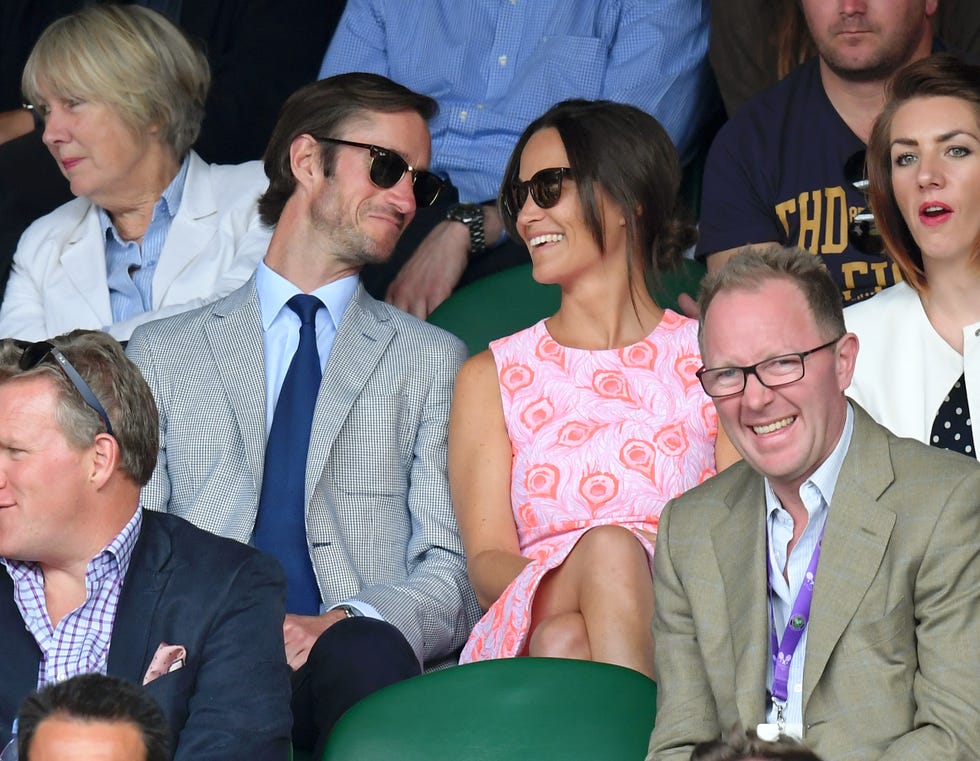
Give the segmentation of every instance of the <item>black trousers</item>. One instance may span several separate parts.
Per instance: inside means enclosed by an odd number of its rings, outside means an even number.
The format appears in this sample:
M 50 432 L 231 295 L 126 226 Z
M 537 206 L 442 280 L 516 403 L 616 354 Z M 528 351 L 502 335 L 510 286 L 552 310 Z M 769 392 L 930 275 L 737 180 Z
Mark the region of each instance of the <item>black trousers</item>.
M 383 687 L 420 674 L 421 667 L 412 648 L 399 630 L 387 622 L 367 617 L 356 617 L 342 620 L 327 629 L 314 645 L 304 666 L 292 674 L 293 743 L 297 747 L 314 750 L 314 758 L 320 758 L 331 729 L 344 712 L 362 698 Z

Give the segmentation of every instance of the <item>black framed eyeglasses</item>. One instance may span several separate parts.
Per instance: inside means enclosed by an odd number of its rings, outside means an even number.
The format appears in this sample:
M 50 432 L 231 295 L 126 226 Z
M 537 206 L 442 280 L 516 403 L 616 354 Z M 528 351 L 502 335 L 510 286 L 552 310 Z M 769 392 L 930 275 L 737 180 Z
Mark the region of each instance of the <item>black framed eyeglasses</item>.
M 36 367 L 49 357 L 53 357 L 88 406 L 92 408 L 101 418 L 108 434 L 114 435 L 107 413 L 89 386 L 61 351 L 48 341 L 42 341 L 33 343 L 18 341 L 15 344 L 23 349 L 18 365 L 21 371 L 28 371 Z
M 414 195 L 417 207 L 427 207 L 433 204 L 447 184 L 444 180 L 437 175 L 428 171 L 416 169 L 407 163 L 402 156 L 392 150 L 369 144 L 328 137 L 312 135 L 315 140 L 369 150 L 372 159 L 369 174 L 371 181 L 379 188 L 388 189 L 396 185 L 407 172 L 411 173 Z
M 817 352 L 834 346 L 844 336 L 839 336 L 831 341 L 812 349 L 802 352 L 786 354 L 772 357 L 750 366 L 737 367 L 700 368 L 696 374 L 706 394 L 714 398 L 732 396 L 742 393 L 746 386 L 748 375 L 754 375 L 761 384 L 768 388 L 775 388 L 797 382 L 805 376 L 805 358 Z
M 846 182 L 859 191 L 865 198 L 866 209 L 855 216 L 848 226 L 848 241 L 859 252 L 866 255 L 881 255 L 884 251 L 884 243 L 877 226 L 875 218 L 868 205 L 868 189 L 869 183 L 866 173 L 866 150 L 862 149 L 848 158 L 843 169 Z
M 529 194 L 537 206 L 542 209 L 551 208 L 557 204 L 561 196 L 564 176 L 573 177 L 571 168 L 565 167 L 540 169 L 530 179 L 523 181 L 515 179 L 503 191 L 503 202 L 505 210 L 511 218 L 515 219 L 526 202 Z

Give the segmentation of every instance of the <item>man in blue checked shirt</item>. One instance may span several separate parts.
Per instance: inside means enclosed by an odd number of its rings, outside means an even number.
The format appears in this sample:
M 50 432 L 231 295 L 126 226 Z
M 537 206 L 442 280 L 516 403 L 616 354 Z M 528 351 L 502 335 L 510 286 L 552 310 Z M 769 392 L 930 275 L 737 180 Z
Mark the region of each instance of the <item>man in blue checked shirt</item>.
M 389 263 L 362 271 L 362 278 L 370 293 L 424 319 L 459 285 L 528 259 L 524 245 L 505 238 L 495 202 L 507 157 L 523 128 L 553 104 L 568 98 L 607 99 L 629 103 L 648 111 L 666 127 L 684 159 L 691 158 L 701 126 L 717 104 L 706 56 L 708 40 L 708 0 L 417 0 L 407 13 L 404 0 L 349 0 L 320 71 L 320 78 L 351 71 L 376 72 L 437 100 L 441 110 L 432 123 L 432 170 L 451 179 L 459 196 L 418 215 L 403 235 Z

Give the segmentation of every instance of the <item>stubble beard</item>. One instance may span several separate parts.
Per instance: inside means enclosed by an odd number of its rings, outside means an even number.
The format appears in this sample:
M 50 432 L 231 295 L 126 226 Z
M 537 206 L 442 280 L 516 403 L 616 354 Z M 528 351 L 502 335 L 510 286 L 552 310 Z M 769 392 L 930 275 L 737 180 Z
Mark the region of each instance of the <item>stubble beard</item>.
M 818 52 L 829 69 L 842 80 L 858 83 L 884 81 L 891 78 L 897 70 L 912 60 L 918 45 L 919 35 L 918 30 L 910 31 L 900 38 L 882 41 L 878 48 L 854 62 L 846 52 L 841 52 L 831 44 L 818 45 Z
M 330 253 L 337 262 L 347 267 L 360 269 L 367 265 L 383 263 L 389 259 L 393 250 L 393 246 L 383 246 L 348 221 L 342 218 L 339 210 L 314 204 L 310 214 L 311 224 L 314 229 L 323 234 L 324 238 L 330 241 Z
M 347 227 L 333 229 L 332 237 L 333 245 L 332 254 L 339 263 L 349 267 L 362 268 L 367 265 L 384 263 L 391 256 L 391 250 L 382 251 L 380 246 L 368 236 L 354 229 Z

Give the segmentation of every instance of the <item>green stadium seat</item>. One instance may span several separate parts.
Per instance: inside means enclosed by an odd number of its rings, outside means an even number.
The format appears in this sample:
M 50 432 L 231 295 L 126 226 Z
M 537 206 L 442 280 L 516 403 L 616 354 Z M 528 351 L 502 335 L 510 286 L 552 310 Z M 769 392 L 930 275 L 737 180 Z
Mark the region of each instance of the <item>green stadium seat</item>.
M 645 756 L 656 713 L 656 683 L 636 671 L 613 665 L 576 660 L 526 657 L 472 663 L 426 674 L 386 687 L 357 703 L 336 724 L 325 749 L 323 761 L 513 761 L 520 758 L 541 761 L 640 761 Z

